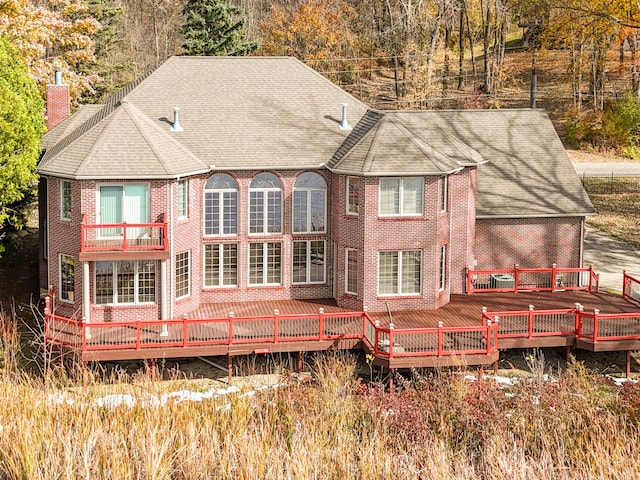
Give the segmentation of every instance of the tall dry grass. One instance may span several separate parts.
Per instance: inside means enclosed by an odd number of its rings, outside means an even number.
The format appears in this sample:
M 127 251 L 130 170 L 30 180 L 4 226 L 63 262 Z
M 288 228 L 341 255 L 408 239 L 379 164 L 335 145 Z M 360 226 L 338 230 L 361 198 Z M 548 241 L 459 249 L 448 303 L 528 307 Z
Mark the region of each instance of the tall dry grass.
M 314 364 L 313 382 L 210 398 L 199 402 L 149 402 L 173 387 L 144 374 L 123 382 L 112 378 L 107 385 L 98 378 L 80 374 L 84 384 L 69 378 L 46 378 L 24 375 L 7 351 L 2 353 L 5 371 L 0 377 L 0 477 L 11 479 L 257 479 L 539 479 L 640 478 L 638 416 L 640 412 L 640 386 L 631 383 L 620 388 L 574 364 L 555 381 L 542 381 L 540 376 L 505 389 L 489 379 L 476 383 L 450 372 L 417 373 L 407 379 L 397 379 L 397 390 L 391 394 L 379 386 L 366 386 L 356 378 L 356 362 L 348 356 L 326 356 Z M 108 393 L 127 393 L 137 400 L 134 404 L 106 407 L 95 401 Z M 531 370 L 542 373 L 539 357 Z

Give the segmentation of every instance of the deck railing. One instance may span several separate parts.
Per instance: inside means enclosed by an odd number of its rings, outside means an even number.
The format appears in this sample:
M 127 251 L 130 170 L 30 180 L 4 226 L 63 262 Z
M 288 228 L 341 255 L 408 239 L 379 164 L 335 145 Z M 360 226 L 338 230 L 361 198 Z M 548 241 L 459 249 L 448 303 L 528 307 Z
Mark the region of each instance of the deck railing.
M 599 275 L 593 271 L 592 267 L 584 268 L 559 268 L 554 265 L 550 268 L 521 268 L 517 266 L 510 269 L 493 269 L 481 270 L 467 269 L 467 293 L 492 292 L 550 291 L 586 291 L 593 292 L 598 290 Z
M 483 312 L 483 321 L 492 321 L 498 325 L 498 339 L 503 338 L 524 338 L 531 339 L 535 337 L 547 337 L 571 335 L 575 335 L 577 326 L 576 313 L 577 309 L 553 309 L 536 311 L 531 305 L 528 311 Z
M 640 340 L 640 313 L 625 313 L 603 314 L 596 310 L 592 313 L 588 312 L 579 311 L 577 317 L 577 330 L 576 334 L 577 338 L 584 339 L 595 343 L 605 341 Z
M 497 325 L 489 321 L 483 326 L 453 327 L 445 327 L 441 324 L 437 327 L 430 328 L 396 329 L 391 325 L 387 328 L 382 328 L 367 315 L 365 322 L 365 331 L 364 340 L 376 356 L 387 358 L 426 356 L 440 357 L 454 355 L 491 354 L 497 350 Z
M 632 302 L 636 304 L 640 304 L 640 280 L 630 276 L 625 271 L 623 274 L 623 284 L 622 297 L 628 301 Z
M 168 234 L 166 214 L 162 215 L 161 222 L 149 223 L 135 223 L 87 224 L 86 214 L 82 214 L 81 227 L 81 252 L 102 251 L 168 251 Z
M 261 344 L 288 342 L 315 342 L 340 339 L 362 339 L 378 357 L 393 358 L 411 356 L 437 356 L 481 354 L 491 354 L 497 350 L 497 326 L 489 322 L 483 326 L 405 329 L 383 328 L 372 320 L 366 312 L 349 312 L 325 313 L 322 309 L 316 314 L 281 315 L 276 311 L 273 315 L 246 317 L 236 317 L 231 314 L 227 318 L 207 319 L 141 320 L 126 322 L 97 322 L 87 323 L 59 316 L 50 311 L 50 301 L 47 297 L 45 309 L 45 341 L 88 351 L 181 347 L 185 348 L 199 346 Z

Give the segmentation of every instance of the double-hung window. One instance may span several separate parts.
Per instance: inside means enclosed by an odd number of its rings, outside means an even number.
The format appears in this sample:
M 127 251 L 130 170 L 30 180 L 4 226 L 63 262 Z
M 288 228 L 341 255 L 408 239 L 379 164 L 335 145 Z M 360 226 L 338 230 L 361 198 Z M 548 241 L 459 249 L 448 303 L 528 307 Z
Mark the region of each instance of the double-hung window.
M 204 283 L 205 287 L 224 287 L 237 286 L 238 252 L 238 244 L 205 244 L 204 249 L 205 255 L 204 259 L 205 265 L 205 276 Z
M 74 302 L 75 277 L 75 261 L 74 257 L 66 254 L 60 254 L 60 268 L 59 275 L 60 281 L 60 299 L 65 301 Z
M 179 180 L 177 185 L 178 187 L 177 198 L 178 196 L 178 218 L 184 218 L 188 217 L 188 205 L 189 201 L 188 188 L 189 186 L 187 178 Z
M 446 288 L 447 276 L 447 249 L 446 244 L 440 247 L 439 272 L 439 290 L 443 290 Z
M 346 293 L 353 294 L 358 294 L 358 251 L 355 249 L 347 248 L 345 251 L 345 289 Z
M 249 234 L 273 234 L 282 233 L 282 186 L 280 181 L 276 175 L 268 172 L 264 172 L 255 176 L 250 184 L 249 195 Z
M 316 173 L 311 172 L 307 172 L 298 176 L 294 184 L 293 193 L 293 233 L 305 233 L 326 232 L 326 183 L 322 176 Z
M 408 295 L 419 294 L 421 291 L 421 251 L 379 251 L 378 280 L 378 295 Z
M 66 220 L 71 220 L 71 182 L 68 180 L 60 180 L 60 213 L 61 219 Z
M 379 185 L 379 216 L 418 216 L 423 213 L 424 181 L 422 177 L 386 177 L 380 178 Z
M 238 185 L 234 178 L 227 174 L 219 173 L 209 178 L 205 185 L 204 192 L 204 232 L 205 236 L 213 236 L 236 235 L 238 219 L 237 211 L 238 205 Z
M 153 303 L 156 299 L 156 262 L 149 260 L 126 260 L 122 261 L 95 261 L 94 281 L 95 299 L 95 304 L 122 304 Z
M 293 275 L 292 282 L 295 284 L 317 284 L 325 282 L 325 240 L 303 240 L 303 241 L 293 241 Z
M 347 202 L 346 206 L 347 210 L 347 214 L 354 215 L 358 215 L 360 210 L 360 192 L 362 183 L 362 179 L 359 177 L 347 177 Z
M 446 212 L 448 208 L 448 176 L 444 175 L 441 180 L 440 199 L 440 208 L 441 212 Z
M 265 242 L 261 243 L 249 243 L 249 285 L 280 285 L 282 282 L 281 278 L 282 264 L 282 244 L 279 242 Z
M 176 287 L 176 298 L 186 297 L 190 295 L 190 251 L 185 251 L 177 254 L 175 267 L 176 267 L 175 275 Z

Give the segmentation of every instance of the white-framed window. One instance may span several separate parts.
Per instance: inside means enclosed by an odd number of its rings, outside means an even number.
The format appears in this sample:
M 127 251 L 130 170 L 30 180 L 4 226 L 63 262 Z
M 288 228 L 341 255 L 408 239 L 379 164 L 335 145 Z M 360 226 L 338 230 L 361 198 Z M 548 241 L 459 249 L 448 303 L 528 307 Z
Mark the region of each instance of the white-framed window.
M 349 176 L 347 179 L 346 190 L 347 196 L 346 209 L 346 213 L 352 215 L 358 215 L 360 210 L 360 195 L 362 184 L 362 178 L 358 177 L 353 177 Z
M 282 233 L 282 184 L 276 175 L 268 172 L 264 172 L 255 176 L 251 182 L 249 190 L 249 234 L 273 234 Z
M 190 251 L 185 251 L 177 254 L 176 257 L 176 269 L 175 273 L 176 287 L 176 298 L 182 298 L 190 295 Z
M 281 270 L 282 272 L 282 244 L 279 242 L 263 242 L 259 243 L 249 243 L 249 285 L 280 285 L 282 282 Z
M 304 240 L 293 242 L 293 265 L 292 284 L 318 284 L 325 283 L 326 264 L 325 257 L 326 244 L 324 240 Z
M 348 248 L 345 251 L 345 292 L 349 294 L 358 294 L 358 252 L 356 249 Z
M 446 212 L 448 208 L 448 175 L 443 176 L 441 181 L 440 198 L 440 208 L 441 212 Z
M 64 220 L 71 220 L 71 207 L 72 203 L 71 186 L 71 182 L 68 180 L 60 180 L 60 218 Z
M 101 305 L 108 304 L 129 304 L 152 303 L 156 302 L 156 260 L 121 260 L 119 261 L 96 261 L 94 265 L 94 288 L 95 304 Z
M 311 172 L 305 172 L 297 177 L 293 189 L 293 233 L 313 233 L 326 231 L 326 183 L 323 177 L 317 173 Z
M 447 246 L 443 244 L 440 248 L 439 269 L 439 290 L 443 290 L 446 288 L 447 276 Z
M 421 251 L 383 251 L 379 252 L 378 279 L 378 295 L 413 295 L 421 293 Z
M 75 260 L 73 256 L 65 254 L 59 254 L 59 268 L 60 290 L 59 299 L 65 301 L 70 302 L 74 302 L 75 278 Z
M 238 203 L 238 186 L 236 180 L 228 174 L 218 173 L 209 178 L 206 183 L 204 189 L 204 232 L 205 236 L 232 236 L 237 235 L 238 213 L 237 215 Z
M 424 181 L 422 177 L 384 177 L 379 179 L 379 216 L 417 216 L 423 214 Z
M 148 196 L 148 184 L 122 184 L 120 185 L 99 185 L 98 192 L 99 224 L 105 224 L 142 224 L 149 223 Z M 121 237 L 123 233 L 123 227 L 101 228 L 98 233 L 102 237 Z M 143 237 L 149 234 L 149 229 L 142 227 L 127 227 L 127 238 L 134 238 Z
M 189 184 L 188 179 L 180 179 L 177 184 L 178 190 L 177 194 L 178 200 L 178 218 L 187 218 L 189 213 L 188 211 L 189 197 Z
M 238 280 L 238 244 L 204 244 L 204 287 L 228 287 L 237 286 Z

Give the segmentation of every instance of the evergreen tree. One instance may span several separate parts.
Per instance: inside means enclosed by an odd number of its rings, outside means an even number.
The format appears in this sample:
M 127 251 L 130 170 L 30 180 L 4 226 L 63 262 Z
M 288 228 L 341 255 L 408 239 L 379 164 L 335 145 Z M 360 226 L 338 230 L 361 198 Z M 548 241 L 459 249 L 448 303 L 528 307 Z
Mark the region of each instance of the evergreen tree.
M 186 17 L 186 22 L 183 27 L 184 41 L 183 47 L 185 55 L 235 56 L 246 55 L 259 48 L 259 42 L 245 42 L 244 20 L 241 16 L 243 12 L 239 7 L 227 3 L 223 0 L 188 0 L 183 11 Z
M 40 152 L 40 140 L 45 128 L 43 116 L 44 104 L 36 84 L 27 71 L 25 63 L 19 52 L 11 43 L 5 35 L 0 40 L 0 228 L 8 221 L 14 224 L 19 224 L 21 215 L 14 206 L 33 190 L 35 175 L 35 169 Z

